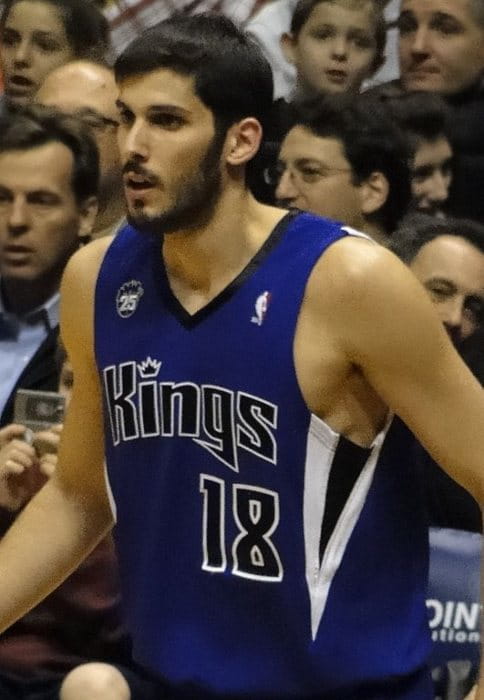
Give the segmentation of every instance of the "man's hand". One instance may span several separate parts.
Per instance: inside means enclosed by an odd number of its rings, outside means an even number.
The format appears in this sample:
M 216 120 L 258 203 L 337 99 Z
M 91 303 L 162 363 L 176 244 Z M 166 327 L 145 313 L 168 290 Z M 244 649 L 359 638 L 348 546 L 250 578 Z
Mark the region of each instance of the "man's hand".
M 39 473 L 39 464 L 34 447 L 21 439 L 25 433 L 26 427 L 16 424 L 12 424 L 0 430 L 0 506 L 14 512 L 21 508 L 38 490 L 45 480 Z
M 10 424 L 5 427 L 0 429 L 0 449 L 1 449 L 14 439 L 17 438 L 22 438 L 26 431 L 25 426 L 18 424 Z

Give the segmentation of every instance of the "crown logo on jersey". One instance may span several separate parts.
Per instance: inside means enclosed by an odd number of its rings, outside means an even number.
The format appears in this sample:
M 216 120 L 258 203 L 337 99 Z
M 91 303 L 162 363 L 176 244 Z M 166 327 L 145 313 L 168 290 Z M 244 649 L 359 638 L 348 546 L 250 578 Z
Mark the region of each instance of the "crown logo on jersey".
M 265 319 L 268 309 L 271 298 L 271 293 L 268 291 L 266 291 L 258 297 L 255 303 L 255 315 L 251 317 L 251 322 L 256 324 L 260 327 L 263 323 Z
M 141 377 L 145 379 L 152 378 L 156 378 L 159 372 L 162 363 L 160 361 L 152 359 L 149 355 L 146 360 L 141 362 L 137 366 Z
M 129 318 L 136 310 L 140 300 L 144 293 L 142 283 L 136 280 L 130 280 L 122 285 L 117 292 L 116 300 L 116 304 L 118 315 L 122 318 Z

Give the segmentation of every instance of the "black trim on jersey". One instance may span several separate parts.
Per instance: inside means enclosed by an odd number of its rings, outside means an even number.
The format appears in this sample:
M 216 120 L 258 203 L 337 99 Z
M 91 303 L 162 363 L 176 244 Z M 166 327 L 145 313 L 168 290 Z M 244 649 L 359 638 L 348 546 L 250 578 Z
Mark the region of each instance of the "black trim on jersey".
M 163 291 L 167 305 L 172 314 L 187 328 L 191 328 L 202 321 L 221 305 L 228 301 L 231 297 L 244 282 L 261 264 L 279 242 L 292 220 L 301 213 L 298 209 L 287 213 L 274 228 L 261 248 L 236 278 L 213 299 L 196 313 L 190 314 L 179 301 L 171 290 L 163 263 L 161 264 L 162 272 Z M 155 278 L 159 277 L 160 272 L 158 267 Z M 159 266 L 159 258 L 156 258 L 156 265 Z
M 328 479 L 325 507 L 320 537 L 319 552 L 320 565 L 321 565 L 326 548 L 351 492 L 371 453 L 371 449 L 359 446 L 340 435 Z

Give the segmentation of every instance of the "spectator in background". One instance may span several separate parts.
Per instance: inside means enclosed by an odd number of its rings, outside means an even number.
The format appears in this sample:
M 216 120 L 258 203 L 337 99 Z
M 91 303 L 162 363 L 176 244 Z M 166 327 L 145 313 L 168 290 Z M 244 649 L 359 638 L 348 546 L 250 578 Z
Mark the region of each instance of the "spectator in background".
M 294 65 L 297 73 L 295 95 L 300 98 L 318 94 L 348 92 L 359 92 L 363 82 L 382 65 L 386 36 L 386 29 L 382 6 L 372 0 L 299 0 L 291 20 L 290 32 L 283 34 L 281 41 L 283 50 L 287 60 Z
M 455 216 L 463 216 L 484 222 L 484 199 L 482 195 L 484 188 L 484 93 L 482 87 L 484 67 L 484 6 L 480 0 L 402 0 L 399 22 L 399 49 L 401 73 L 401 80 L 375 89 L 386 94 L 414 91 L 424 91 L 437 92 L 444 97 L 450 108 L 449 133 L 455 156 L 452 185 L 448 202 L 448 211 Z
M 100 179 L 98 197 L 99 209 L 92 234 L 93 238 L 115 233 L 124 218 L 125 204 L 122 186 L 122 177 L 119 151 L 117 142 L 118 114 L 116 103 L 118 93 L 113 72 L 108 66 L 82 60 L 68 63 L 52 71 L 43 83 L 35 98 L 37 102 L 54 107 L 65 113 L 77 116 L 91 129 L 98 148 L 100 160 Z
M 276 196 L 281 206 L 298 208 L 341 221 L 370 235 L 385 244 L 410 203 L 410 176 L 405 138 L 397 126 L 392 123 L 385 108 L 376 101 L 364 96 L 358 98 L 341 95 L 322 97 L 299 106 L 294 125 L 283 141 L 277 166 L 272 178 L 277 183 Z
M 274 94 L 276 99 L 281 97 L 289 99 L 293 91 L 296 78 L 296 72 L 294 66 L 287 60 L 282 51 L 280 43 L 281 36 L 290 31 L 291 19 L 298 0 L 271 0 L 262 7 L 246 25 L 246 32 L 259 43 L 271 65 L 274 77 Z M 380 83 L 398 77 L 398 69 L 395 33 L 396 29 L 392 26 L 386 37 L 386 53 L 384 65 L 370 80 Z M 398 10 L 399 0 L 383 0 L 379 2 L 375 0 L 376 3 L 384 7 L 386 23 L 393 22 Z
M 387 101 L 392 114 L 407 136 L 411 153 L 411 182 L 414 208 L 429 214 L 442 216 L 448 198 L 452 177 L 453 151 L 449 140 L 448 109 L 443 99 L 436 94 L 418 92 L 403 94 Z
M 480 0 L 402 0 L 399 22 L 400 39 L 399 46 L 401 77 L 402 85 L 407 92 L 415 90 L 434 92 L 449 96 L 461 94 L 479 84 L 482 78 L 484 69 L 484 47 L 482 41 L 484 30 L 484 9 Z
M 31 101 L 45 78 L 52 70 L 76 58 L 102 59 L 109 49 L 109 27 L 104 15 L 91 2 L 84 0 L 7 0 L 0 18 L 1 39 L 0 44 L 0 55 L 4 80 L 5 96 L 9 104 L 24 105 Z
M 14 396 L 18 388 L 53 390 L 58 389 L 60 366 L 56 354 L 60 279 L 68 259 L 92 229 L 97 211 L 98 155 L 90 130 L 78 120 L 43 107 L 33 106 L 4 118 L 0 126 L 0 408 L 0 535 L 4 534 L 23 507 L 55 471 L 59 426 L 34 436 L 32 446 L 24 440 L 25 426 L 12 424 Z M 64 700 L 98 699 L 103 700 L 128 700 L 142 682 L 126 665 L 130 663 L 129 649 L 120 621 L 118 581 L 112 541 L 108 538 L 97 548 L 76 573 L 39 606 L 35 608 L 0 638 L 0 695 L 1 699 L 42 700 L 60 696 Z M 60 390 L 69 389 L 69 368 L 64 363 Z M 87 663 L 91 659 L 118 662 L 119 670 L 108 664 Z
M 90 235 L 97 212 L 98 160 L 97 149 L 89 131 L 77 120 L 36 106 L 23 113 L 9 115 L 0 125 L 0 427 L 12 422 L 14 394 L 18 388 L 56 390 L 58 382 L 58 373 L 54 360 L 58 331 L 59 286 L 64 268 L 71 255 L 79 246 L 80 238 Z
M 55 697 L 64 700 L 128 700 L 136 698 L 145 700 L 150 697 L 143 681 L 133 668 L 127 636 L 122 625 L 118 573 L 113 541 L 110 536 L 99 544 L 80 567 L 52 594 L 0 637 L 0 697 L 4 700 L 50 700 Z M 26 429 L 21 425 L 12 425 L 0 430 L 0 537 L 4 534 L 26 503 L 55 471 L 57 464 L 57 452 L 62 425 L 57 424 L 34 434 L 32 445 L 21 439 Z M 60 375 L 59 390 L 69 404 L 73 383 L 72 368 L 61 345 L 56 356 Z
M 373 0 L 299 0 L 293 14 L 289 32 L 282 35 L 281 44 L 287 60 L 295 66 L 297 74 L 296 86 L 292 96 L 296 102 L 317 95 L 347 92 L 359 92 L 362 84 L 382 63 L 385 43 L 385 24 L 382 7 Z M 272 124 L 265 136 L 265 143 L 249 174 L 248 183 L 254 194 L 261 202 L 274 203 L 274 188 L 262 181 L 261 170 L 274 167 L 278 151 L 291 121 L 291 107 L 283 98 L 275 102 Z
M 390 247 L 410 268 L 426 289 L 442 322 L 454 344 L 467 362 L 467 356 L 474 356 L 469 368 L 474 369 L 474 362 L 483 366 L 484 349 L 482 345 L 482 333 L 484 329 L 484 226 L 471 221 L 454 219 L 441 220 L 423 215 L 414 215 L 405 220 L 393 236 Z M 430 525 L 472 531 L 482 531 L 482 521 L 480 507 L 465 489 L 456 483 L 420 448 L 420 458 L 425 475 L 424 482 Z

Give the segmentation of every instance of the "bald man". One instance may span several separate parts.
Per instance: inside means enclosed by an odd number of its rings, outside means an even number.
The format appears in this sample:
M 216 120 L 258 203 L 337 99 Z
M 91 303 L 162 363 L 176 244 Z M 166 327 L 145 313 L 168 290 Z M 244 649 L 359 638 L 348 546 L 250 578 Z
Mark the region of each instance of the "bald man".
M 36 96 L 36 101 L 42 104 L 54 107 L 63 112 L 79 116 L 92 130 L 100 153 L 100 174 L 99 211 L 92 237 L 96 238 L 116 232 L 124 217 L 124 199 L 122 189 L 121 170 L 117 138 L 118 116 L 116 105 L 117 91 L 112 70 L 107 66 L 84 60 L 78 60 L 63 65 L 50 73 L 40 88 Z

